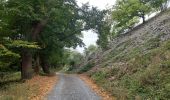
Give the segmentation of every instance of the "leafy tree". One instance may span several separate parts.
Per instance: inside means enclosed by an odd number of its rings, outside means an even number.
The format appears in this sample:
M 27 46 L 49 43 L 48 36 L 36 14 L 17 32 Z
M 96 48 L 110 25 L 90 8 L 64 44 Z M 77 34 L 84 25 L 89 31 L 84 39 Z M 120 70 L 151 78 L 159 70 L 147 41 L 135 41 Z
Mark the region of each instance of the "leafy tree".
M 145 21 L 145 15 L 149 13 L 151 10 L 151 9 L 147 3 L 144 3 L 139 0 L 117 0 L 116 4 L 114 8 L 113 15 L 113 19 L 116 21 L 118 21 L 118 26 L 125 25 L 129 27 L 133 26 L 136 22 L 136 19 L 135 17 L 135 21 L 134 19 L 133 21 L 134 17 L 138 16 L 136 17 L 141 17 L 143 20 L 144 23 Z
M 89 60 L 90 60 L 94 57 L 96 52 L 97 52 L 98 48 L 98 47 L 94 45 L 90 45 L 88 48 L 85 48 L 84 53 L 84 63 L 85 63 Z M 104 49 L 104 48 L 103 47 L 103 49 Z
M 1 22 L 6 23 L 1 25 L 1 30 L 0 32 L 2 37 L 7 37 L 9 42 L 10 41 L 15 41 L 11 43 L 8 42 L 8 46 L 14 48 L 19 48 L 20 50 L 19 54 L 21 55 L 22 66 L 21 68 L 22 74 L 22 78 L 25 79 L 30 78 L 32 72 L 31 71 L 32 66 L 33 54 L 36 54 L 35 59 L 41 57 L 40 59 L 42 63 L 43 68 L 46 73 L 50 73 L 47 67 L 49 63 L 47 59 L 52 55 L 56 53 L 55 50 L 57 51 L 57 55 L 63 51 L 61 51 L 64 47 L 68 47 L 77 46 L 78 44 L 82 44 L 82 42 L 79 38 L 78 33 L 80 36 L 81 31 L 80 28 L 81 28 L 78 22 L 79 17 L 77 16 L 78 14 L 78 6 L 77 6 L 75 1 L 73 0 L 64 0 L 66 1 L 60 0 L 47 0 L 49 1 L 41 0 L 37 1 L 33 0 L 9 0 L 7 1 L 1 1 L 0 5 L 3 5 L 1 9 L 2 15 Z M 38 49 L 40 45 L 41 49 Z M 33 47 L 34 50 L 32 50 Z M 39 46 L 36 45 L 38 44 Z
M 123 33 L 124 33 L 133 28 L 136 24 L 137 23 L 139 23 L 139 19 L 142 18 L 143 20 L 143 24 L 145 21 L 145 15 L 151 13 L 152 9 L 150 6 L 151 5 L 147 2 L 142 1 L 144 0 L 117 0 L 116 3 L 117 4 L 113 7 L 112 16 L 113 23 L 112 26 L 112 33 L 113 35 L 117 35 Z
M 169 0 L 140 0 L 145 3 L 149 3 L 149 4 L 153 9 L 160 10 L 162 11 L 167 9 L 168 4 Z
M 80 67 L 78 66 L 82 63 L 84 56 L 80 53 L 76 51 L 72 51 L 71 50 L 70 55 L 68 59 L 71 61 L 69 61 L 72 66 L 75 67 Z
M 139 18 L 142 18 L 143 20 L 143 24 L 145 21 L 145 15 L 149 14 L 155 11 L 155 10 L 159 10 L 159 9 L 163 10 L 167 8 L 167 3 L 168 5 L 169 0 L 117 0 L 115 6 L 113 7 L 112 16 L 113 21 L 112 28 L 112 32 L 113 38 L 116 35 L 123 33 L 125 33 L 136 25 L 136 23 L 139 23 Z
M 95 52 L 97 50 L 97 46 L 93 45 L 91 45 L 87 48 L 85 48 L 84 53 L 87 57 L 88 56 Z
M 48 68 L 46 68 L 50 66 L 50 62 L 51 62 L 54 57 L 60 59 L 58 58 L 62 58 L 63 52 L 63 48 L 66 47 L 75 47 L 78 45 L 82 46 L 83 45 L 82 40 L 78 37 L 81 37 L 82 26 L 80 21 L 79 20 L 81 19 L 78 14 L 79 9 L 75 2 L 71 1 L 66 1 L 68 2 L 64 5 L 61 5 L 60 9 L 56 9 L 58 13 L 55 13 L 54 11 L 55 16 L 49 20 L 48 24 L 40 36 L 39 42 L 42 46 L 46 47 L 40 51 L 41 57 L 43 61 L 42 62 L 42 66 L 44 66 L 43 68 L 46 73 L 49 73 Z M 49 60 L 47 60 L 48 58 Z M 49 61 L 50 59 L 51 61 Z
M 1 44 L 0 45 L 0 70 L 5 69 L 7 69 L 8 66 L 14 62 L 19 59 L 20 55 L 16 53 L 15 53 L 8 49 L 4 46 Z
M 100 23 L 100 19 L 103 19 L 103 15 L 102 11 L 98 11 L 96 8 L 91 10 L 89 9 L 79 8 L 74 0 L 37 0 L 39 1 L 31 0 L 1 0 L 0 3 L 0 38 L 1 38 L 0 42 L 6 50 L 11 50 L 11 53 L 15 54 L 20 55 L 22 78 L 25 79 L 31 78 L 33 72 L 31 67 L 34 67 L 34 70 L 37 74 L 39 71 L 41 66 L 45 73 L 50 73 L 49 66 L 55 66 L 55 64 L 62 64 L 64 57 L 64 51 L 65 47 L 71 47 L 75 48 L 78 45 L 82 46 L 84 45 L 81 39 L 80 40 L 81 35 L 81 31 L 89 29 L 97 29 Z M 5 54 L 3 51 L 1 55 Z M 95 18 L 95 21 L 91 20 Z M 84 27 L 84 22 L 86 24 Z
M 69 70 L 71 70 L 77 67 L 79 67 L 84 60 L 84 58 L 83 54 L 79 53 L 78 51 L 74 51 L 69 49 L 66 49 L 64 53 L 63 60 L 63 66 L 68 66 L 69 68 Z
M 84 16 L 85 26 L 84 24 L 84 29 L 87 30 L 91 29 L 92 30 L 96 33 L 97 33 L 99 38 L 97 42 L 98 45 L 104 49 L 107 48 L 108 40 L 108 36 L 110 33 L 111 25 L 112 24 L 108 23 L 106 16 L 108 14 L 108 10 L 99 10 L 99 9 L 95 7 L 91 7 L 87 4 L 85 4 L 84 6 L 83 4 L 82 11 L 82 16 Z

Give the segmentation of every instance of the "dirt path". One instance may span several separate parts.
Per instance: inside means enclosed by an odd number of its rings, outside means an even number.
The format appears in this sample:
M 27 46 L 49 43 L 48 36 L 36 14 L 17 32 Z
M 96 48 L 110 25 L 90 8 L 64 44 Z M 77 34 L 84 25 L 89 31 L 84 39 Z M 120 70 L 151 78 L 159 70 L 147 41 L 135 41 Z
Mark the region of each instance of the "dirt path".
M 97 95 L 78 77 L 75 75 L 70 75 L 58 74 L 59 80 L 51 93 L 48 95 L 47 100 L 101 100 L 101 97 Z

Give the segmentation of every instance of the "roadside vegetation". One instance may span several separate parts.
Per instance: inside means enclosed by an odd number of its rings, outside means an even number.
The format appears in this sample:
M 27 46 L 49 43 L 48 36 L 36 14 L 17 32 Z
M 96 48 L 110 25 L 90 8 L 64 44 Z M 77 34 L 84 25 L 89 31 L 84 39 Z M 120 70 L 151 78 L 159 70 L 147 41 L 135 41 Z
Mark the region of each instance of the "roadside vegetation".
M 5 74 L 3 79 L 1 79 L 0 86 L 0 99 L 3 100 L 24 100 L 22 99 L 28 100 L 28 98 L 32 93 L 33 91 L 36 95 L 36 93 L 38 89 L 37 89 L 38 87 L 36 86 L 30 87 L 28 84 L 21 81 L 20 80 L 20 74 L 22 73 L 17 72 L 15 73 L 11 73 L 7 75 L 6 76 Z
M 98 26 L 102 26 L 103 24 L 101 20 L 104 18 L 106 11 L 102 11 L 94 7 L 91 7 L 87 4 L 85 4 L 80 8 L 75 0 L 49 0 L 45 1 L 39 0 L 38 1 L 32 0 L 0 0 L 0 83 L 1 87 L 0 92 L 0 99 L 16 99 L 20 99 L 24 100 L 28 96 L 30 89 L 35 94 L 39 87 L 35 86 L 35 90 L 33 86 L 27 86 L 27 80 L 34 79 L 34 75 L 42 75 L 51 76 L 55 75 L 55 69 L 59 69 L 70 63 L 73 67 L 77 62 L 72 61 L 66 62 L 67 53 L 67 48 L 74 48 L 78 46 L 82 47 L 84 44 L 81 39 L 82 36 L 81 31 L 88 30 L 92 28 L 97 30 Z M 14 94 L 17 89 L 19 93 Z M 32 83 L 36 83 L 36 81 L 32 81 Z M 93 21 L 88 19 L 93 18 Z
M 110 93 L 119 100 L 166 100 L 170 99 L 170 95 L 169 94 L 170 90 L 169 86 L 170 82 L 170 71 L 169 66 L 170 62 L 170 54 L 169 49 L 170 39 L 162 39 L 169 33 L 161 33 L 163 32 L 153 34 L 147 33 L 140 33 L 144 35 L 134 38 L 131 38 L 127 34 L 134 30 L 133 29 L 141 27 L 147 23 L 149 23 L 146 19 L 146 15 L 156 12 L 160 12 L 161 13 L 155 16 L 158 16 L 166 14 L 169 15 L 169 8 L 167 11 L 167 6 L 168 0 L 117 0 L 116 4 L 110 12 L 111 13 L 110 22 L 113 22 L 111 31 L 107 35 L 107 41 L 102 41 L 105 46 L 99 45 L 93 54 L 93 50 L 89 50 L 92 52 L 89 56 L 84 53 L 84 59 L 81 63 L 81 67 L 75 70 L 79 73 L 85 73 L 91 77 L 97 84 Z M 121 37 L 125 37 L 129 38 L 125 42 L 120 42 Z M 113 44 L 109 44 L 115 39 L 118 41 Z M 138 26 L 139 22 L 142 18 L 143 23 Z
M 119 39 L 131 31 L 144 25 L 147 23 L 146 16 L 152 14 L 152 13 L 169 14 L 168 5 L 170 0 L 116 0 L 116 3 L 111 9 L 101 10 L 95 7 L 91 7 L 88 3 L 84 4 L 80 7 L 77 4 L 76 0 L 37 0 L 39 1 L 31 0 L 0 0 L 0 99 L 17 99 L 26 100 L 29 95 L 33 94 L 33 98 L 43 86 L 33 85 L 29 85 L 29 80 L 32 84 L 36 83 L 35 76 L 40 75 L 45 76 L 43 77 L 39 76 L 43 83 L 47 80 L 54 79 L 51 77 L 46 77 L 55 75 L 54 71 L 62 69 L 62 71 L 72 73 L 86 73 L 100 86 L 109 92 L 118 99 L 123 100 L 129 99 L 130 100 L 140 99 L 159 100 L 166 100 L 170 98 L 169 91 L 170 93 L 170 66 L 170 51 L 170 40 L 163 41 L 161 40 L 165 33 L 159 33 L 154 37 L 145 34 L 141 43 L 137 43 L 136 39 L 129 39 L 121 43 L 119 41 L 112 43 L 114 40 Z M 82 32 L 87 30 L 92 30 L 98 35 L 97 46 L 92 45 L 84 49 L 84 53 L 80 53 L 69 48 L 81 47 L 85 46 L 82 40 Z
M 11 72 L 9 73 L 5 73 L 5 74 L 2 79 L 1 77 L 0 84 L 0 100 L 41 100 L 45 98 L 48 93 L 52 90 L 53 87 L 56 83 L 58 78 L 55 76 L 35 76 L 33 79 L 24 81 L 25 80 L 21 80 L 21 73 L 19 72 Z
M 169 84 L 170 73 L 169 66 L 170 55 L 169 48 L 168 50 L 170 41 L 166 41 L 168 42 L 160 43 L 162 44 L 158 47 L 152 48 L 154 49 L 147 50 L 147 52 L 143 53 L 141 53 L 145 51 L 133 51 L 133 53 L 129 53 L 129 52 L 116 57 L 116 59 L 112 58 L 111 62 L 112 66 L 105 65 L 100 69 L 95 71 L 89 72 L 89 74 L 93 80 L 95 80 L 97 84 L 101 86 L 106 90 L 107 90 L 119 99 L 121 100 L 124 99 L 130 99 L 128 100 L 137 99 L 152 99 L 150 100 L 161 99 L 165 100 L 169 98 L 170 98 L 170 96 L 168 92 L 170 91 Z M 131 55 L 134 54 L 136 55 Z

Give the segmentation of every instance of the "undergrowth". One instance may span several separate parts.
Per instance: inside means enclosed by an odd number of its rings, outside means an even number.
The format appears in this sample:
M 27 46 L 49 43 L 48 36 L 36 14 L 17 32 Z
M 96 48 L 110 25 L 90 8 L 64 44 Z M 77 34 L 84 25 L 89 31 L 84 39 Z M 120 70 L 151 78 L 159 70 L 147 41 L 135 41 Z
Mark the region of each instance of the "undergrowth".
M 22 73 L 18 72 L 15 72 L 11 73 L 6 73 L 2 78 L 1 76 L 0 83 L 0 100 L 29 100 L 29 98 L 28 98 L 31 94 L 36 92 L 37 88 L 36 90 L 37 87 L 35 86 L 31 87 L 27 84 L 24 82 L 20 80 L 20 74 Z
M 112 60 L 112 66 L 109 67 L 110 64 L 105 64 L 105 68 L 101 68 L 101 69 L 94 72 L 94 71 L 89 72 L 91 77 L 97 84 L 101 86 L 106 90 L 108 91 L 119 100 L 169 100 L 170 98 L 170 41 L 162 42 L 157 38 L 156 38 L 146 41 L 144 45 L 140 45 L 135 47 L 128 50 L 127 48 L 117 47 L 115 51 L 116 53 L 112 52 L 112 57 L 110 54 L 108 59 Z M 125 43 L 124 45 L 130 45 L 126 43 Z M 129 46 L 125 46 L 123 47 L 127 47 Z
M 90 63 L 85 64 L 87 65 L 82 66 L 78 72 L 79 73 L 83 73 L 89 71 L 93 66 L 94 68 L 94 63 L 88 62 Z

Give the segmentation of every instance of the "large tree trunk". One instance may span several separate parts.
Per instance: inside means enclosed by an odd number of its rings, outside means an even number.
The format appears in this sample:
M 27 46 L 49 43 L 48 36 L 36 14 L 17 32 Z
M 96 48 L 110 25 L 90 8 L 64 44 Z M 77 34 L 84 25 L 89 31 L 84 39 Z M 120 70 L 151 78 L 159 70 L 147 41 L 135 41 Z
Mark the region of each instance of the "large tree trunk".
M 39 22 L 35 22 L 35 24 L 33 26 L 31 37 L 32 41 L 37 42 L 37 40 L 39 37 L 39 35 L 47 23 L 48 19 L 44 19 L 46 20 L 43 20 Z M 34 71 L 36 74 L 39 74 L 40 68 L 40 62 L 39 53 L 37 53 L 35 58 L 35 62 Z
M 41 55 L 41 66 L 43 70 L 44 73 L 49 74 L 50 74 L 49 65 L 44 56 Z
M 43 20 L 39 22 L 35 23 L 34 27 L 33 25 L 32 36 L 32 40 L 36 42 L 37 42 L 38 35 L 39 35 L 47 23 L 48 19 L 44 19 L 46 20 Z
M 44 73 L 49 74 L 50 74 L 49 65 L 47 64 L 42 64 L 42 68 Z
M 23 54 L 22 52 L 22 56 L 21 69 L 21 78 L 24 79 L 28 79 L 32 78 L 32 55 L 28 50 L 24 50 Z
M 40 61 L 39 54 L 37 54 L 35 58 L 35 65 L 34 72 L 37 74 L 39 74 L 40 70 Z

